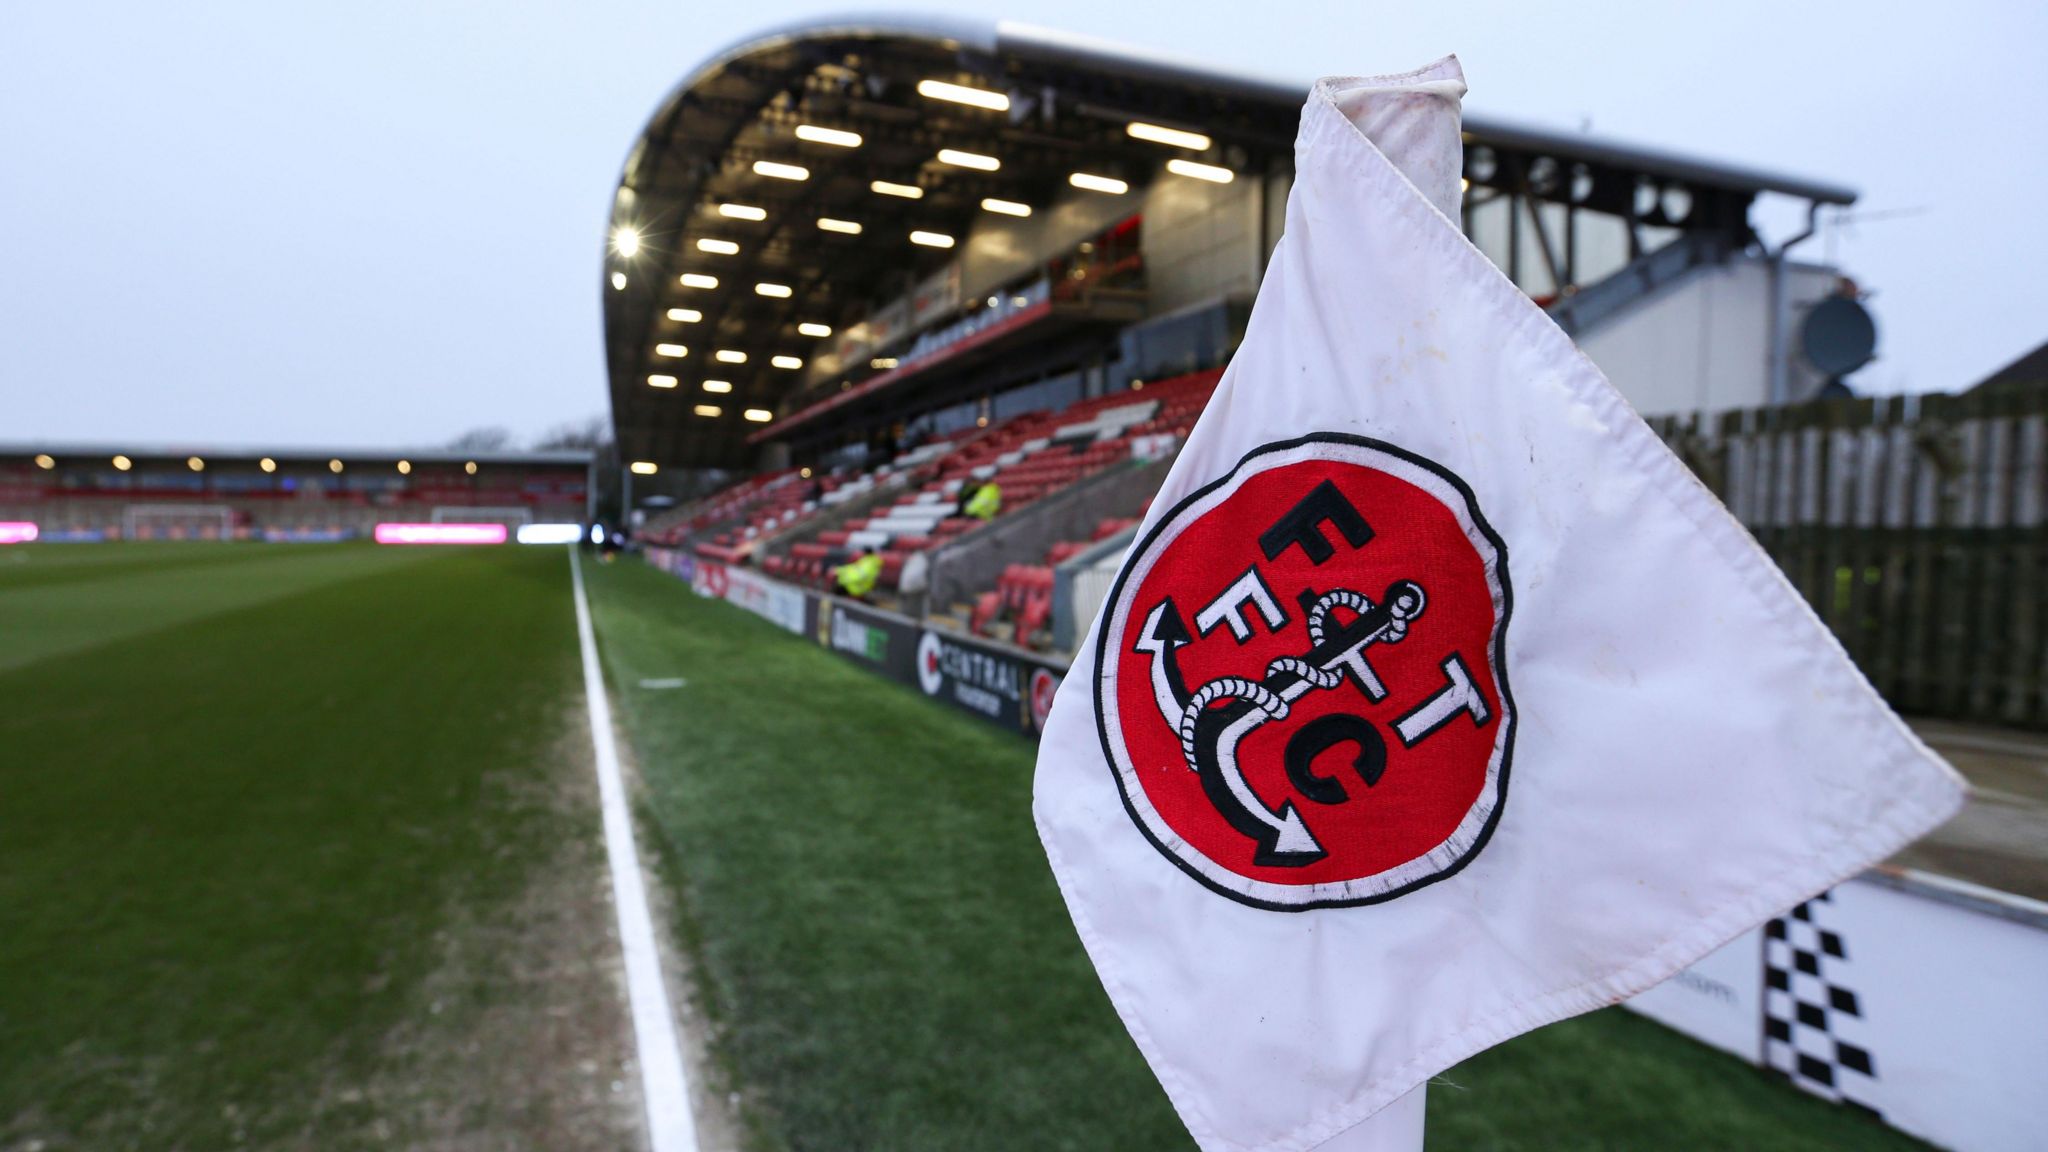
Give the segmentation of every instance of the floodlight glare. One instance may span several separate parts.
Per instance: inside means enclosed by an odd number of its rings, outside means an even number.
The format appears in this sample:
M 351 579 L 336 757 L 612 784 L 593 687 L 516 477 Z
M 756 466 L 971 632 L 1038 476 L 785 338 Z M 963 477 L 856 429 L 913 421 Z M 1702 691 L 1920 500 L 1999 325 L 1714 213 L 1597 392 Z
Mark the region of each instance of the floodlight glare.
M 773 419 L 773 414 L 769 409 L 749 408 L 744 411 L 744 417 L 747 421 L 766 423 Z
M 800 140 L 817 143 L 849 148 L 859 147 L 864 140 L 859 133 L 807 124 L 796 126 L 795 134 Z
M 864 228 L 860 223 L 846 220 L 820 217 L 817 222 L 819 228 L 826 231 L 858 236 Z
M 696 242 L 697 250 L 708 253 L 726 255 L 737 255 L 741 248 L 737 243 L 727 240 L 708 238 L 703 238 Z
M 660 343 L 655 346 L 655 351 L 657 355 L 668 358 L 682 358 L 687 356 L 689 350 L 685 345 L 670 343 Z
M 788 355 L 776 355 L 771 358 L 771 365 L 777 368 L 793 370 L 803 368 L 803 362 L 800 358 Z
M 937 159 L 944 164 L 984 171 L 997 171 L 1000 167 L 1000 161 L 996 157 L 953 149 L 941 149 L 937 155 Z
M 880 180 L 871 181 L 871 190 L 879 194 L 909 199 L 921 199 L 924 195 L 924 191 L 920 186 L 902 184 Z
M 631 258 L 637 255 L 641 246 L 641 237 L 637 229 L 630 226 L 622 226 L 614 230 L 613 239 L 613 247 L 617 254 L 626 258 Z
M 718 206 L 718 213 L 724 217 L 753 221 L 762 221 L 766 219 L 767 212 L 763 208 L 732 203 L 723 203 Z
M 1124 180 L 1087 173 L 1076 172 L 1069 176 L 1069 184 L 1080 189 L 1111 194 L 1122 194 L 1128 191 L 1129 185 Z
M 720 363 L 743 364 L 747 362 L 748 356 L 744 351 L 726 349 L 722 349 L 715 352 L 715 357 Z
M 700 417 L 713 418 L 719 417 L 723 413 L 720 406 L 708 404 L 699 404 L 694 407 L 694 413 Z
M 668 320 L 686 323 L 696 323 L 702 321 L 702 313 L 696 309 L 684 308 L 672 308 L 667 311 Z
M 956 242 L 954 237 L 946 234 L 928 231 L 918 230 L 910 233 L 911 242 L 924 246 L 939 248 L 952 248 Z
M 1017 217 L 1029 217 L 1032 213 L 1032 208 L 1027 204 L 995 198 L 986 198 L 981 201 L 981 206 L 985 211 Z
M 654 462 L 637 461 L 630 464 L 630 470 L 633 474 L 642 475 L 653 475 L 658 471 L 658 467 Z
M 1205 151 L 1211 147 L 1212 141 L 1207 135 L 1141 122 L 1131 122 L 1127 127 L 1127 134 L 1134 138 L 1197 151 Z
M 696 273 L 685 273 L 680 276 L 680 284 L 685 287 L 701 289 L 715 289 L 720 281 L 714 276 Z
M 832 333 L 832 328 L 828 325 L 812 322 L 805 322 L 798 325 L 799 334 L 811 337 L 829 337 Z
M 729 381 L 714 379 L 707 379 L 702 382 L 703 391 L 720 394 L 729 393 L 733 390 L 733 386 Z
M 1218 184 L 1227 184 L 1234 180 L 1235 173 L 1229 169 L 1218 166 L 1205 164 L 1179 158 L 1169 159 L 1166 165 L 1167 170 L 1175 174 Z
M 647 384 L 652 387 L 660 389 L 672 389 L 677 387 L 679 383 L 678 377 L 668 374 L 651 374 L 646 379 Z
M 937 80 L 928 79 L 918 83 L 917 92 L 925 97 L 973 106 L 995 111 L 1008 111 L 1011 99 L 1005 94 Z
M 789 298 L 793 293 L 792 288 L 786 285 L 767 282 L 760 282 L 755 285 L 755 290 L 758 295 L 775 298 Z
M 809 170 L 801 166 L 763 160 L 755 161 L 752 167 L 756 174 L 773 178 L 795 181 L 808 180 Z

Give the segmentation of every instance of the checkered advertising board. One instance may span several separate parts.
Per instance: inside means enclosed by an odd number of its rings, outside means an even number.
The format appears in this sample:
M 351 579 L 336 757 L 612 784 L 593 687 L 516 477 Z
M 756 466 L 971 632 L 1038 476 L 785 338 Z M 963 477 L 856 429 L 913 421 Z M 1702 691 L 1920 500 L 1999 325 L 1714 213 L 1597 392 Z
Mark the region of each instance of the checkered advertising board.
M 1632 1010 L 1779 1074 L 1802 1090 L 1877 1117 L 1892 1126 L 1957 1152 L 2033 1152 L 2048 1132 L 2048 1096 L 2039 1087 L 2048 1060 L 2048 905 L 1916 875 L 1876 872 L 1804 902 L 1627 1003 Z

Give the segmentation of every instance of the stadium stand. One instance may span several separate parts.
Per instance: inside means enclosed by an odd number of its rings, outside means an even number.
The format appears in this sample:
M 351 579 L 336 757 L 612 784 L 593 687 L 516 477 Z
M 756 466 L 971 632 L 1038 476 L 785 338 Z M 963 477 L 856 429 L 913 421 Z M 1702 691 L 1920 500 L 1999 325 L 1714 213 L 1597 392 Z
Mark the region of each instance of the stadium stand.
M 300 452 L 270 456 L 218 451 L 176 452 L 52 446 L 0 449 L 0 520 L 35 523 L 42 541 L 143 540 L 340 540 L 370 535 L 377 523 L 393 521 L 452 521 L 515 524 L 535 522 L 584 523 L 589 517 L 591 456 L 584 452 L 465 454 L 426 452 L 406 456 Z

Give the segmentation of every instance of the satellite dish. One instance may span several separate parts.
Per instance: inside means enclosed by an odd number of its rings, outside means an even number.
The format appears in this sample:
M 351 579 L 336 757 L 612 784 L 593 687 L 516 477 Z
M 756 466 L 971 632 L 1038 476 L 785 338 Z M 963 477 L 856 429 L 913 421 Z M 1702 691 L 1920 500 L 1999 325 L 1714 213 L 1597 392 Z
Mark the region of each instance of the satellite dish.
M 1876 328 L 1870 312 L 1854 298 L 1846 295 L 1833 295 L 1819 302 L 1806 313 L 1801 328 L 1800 343 L 1803 356 L 1814 369 L 1831 379 L 1842 377 L 1866 365 L 1873 357 L 1876 344 Z

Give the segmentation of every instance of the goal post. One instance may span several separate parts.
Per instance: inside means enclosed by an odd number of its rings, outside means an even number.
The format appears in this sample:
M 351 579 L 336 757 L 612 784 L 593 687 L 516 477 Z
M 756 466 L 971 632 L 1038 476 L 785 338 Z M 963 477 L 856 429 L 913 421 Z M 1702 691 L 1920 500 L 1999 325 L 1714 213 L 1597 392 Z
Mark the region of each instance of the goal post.
M 130 504 L 124 508 L 122 518 L 122 535 L 124 539 L 195 539 L 234 540 L 235 509 L 223 504 L 180 504 Z

